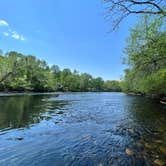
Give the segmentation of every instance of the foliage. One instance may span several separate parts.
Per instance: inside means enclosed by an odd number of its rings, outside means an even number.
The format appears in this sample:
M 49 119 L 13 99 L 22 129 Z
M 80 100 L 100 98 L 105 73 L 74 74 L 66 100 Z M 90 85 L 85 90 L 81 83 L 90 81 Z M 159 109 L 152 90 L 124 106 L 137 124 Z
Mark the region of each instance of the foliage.
M 127 46 L 125 50 L 127 56 L 125 59 L 125 63 L 129 64 L 129 69 L 126 70 L 124 80 L 122 84 L 122 89 L 127 92 L 139 92 L 147 94 L 156 94 L 161 95 L 166 94 L 166 28 L 163 19 L 156 17 L 158 18 L 151 18 L 147 16 L 144 16 L 140 22 L 132 29 L 131 30 L 130 36 L 127 40 Z
M 105 82 L 104 85 L 106 91 L 115 92 L 120 92 L 121 90 L 121 82 L 119 81 L 114 80 L 112 81 L 109 80 Z
M 90 74 L 86 73 L 79 74 L 79 72 L 75 70 L 73 72 L 69 69 L 65 69 L 61 70 L 57 65 L 50 66 L 44 61 L 38 59 L 34 56 L 30 55 L 24 55 L 13 51 L 10 52 L 0 56 L 0 90 L 5 91 L 36 91 L 40 92 L 49 91 L 70 91 L 74 92 L 95 91 L 111 91 L 116 91 L 118 88 L 114 88 L 114 84 L 105 83 L 101 77 L 93 78 Z

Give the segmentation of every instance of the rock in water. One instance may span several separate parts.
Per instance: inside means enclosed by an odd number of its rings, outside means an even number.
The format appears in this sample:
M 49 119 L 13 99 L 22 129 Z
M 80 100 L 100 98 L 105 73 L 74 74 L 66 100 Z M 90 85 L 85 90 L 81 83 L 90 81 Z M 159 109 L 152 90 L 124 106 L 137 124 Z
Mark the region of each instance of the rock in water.
M 130 128 L 131 129 L 128 129 L 129 132 L 133 134 L 134 132 L 134 130 Z
M 133 150 L 132 150 L 128 148 L 127 147 L 125 151 L 127 155 L 132 156 L 134 154 Z
M 166 155 L 166 147 L 160 147 L 160 151 L 164 154 Z
M 146 143 L 144 144 L 146 148 L 152 148 L 152 146 L 150 144 Z
M 159 159 L 155 159 L 157 160 L 154 160 L 154 162 L 156 165 L 163 166 L 166 164 L 165 161 Z
M 22 137 L 18 137 L 16 138 L 15 139 L 15 140 L 19 140 L 20 141 L 24 139 Z

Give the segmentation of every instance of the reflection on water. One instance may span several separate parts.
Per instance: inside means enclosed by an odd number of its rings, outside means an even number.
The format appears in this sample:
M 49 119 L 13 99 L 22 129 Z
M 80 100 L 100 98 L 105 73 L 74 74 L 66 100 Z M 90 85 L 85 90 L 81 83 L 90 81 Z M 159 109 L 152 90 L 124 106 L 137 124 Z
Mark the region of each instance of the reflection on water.
M 30 124 L 38 123 L 42 120 L 47 120 L 52 117 L 48 115 L 43 114 L 47 111 L 49 112 L 47 113 L 51 113 L 51 110 L 58 110 L 62 108 L 66 103 L 67 102 L 57 101 L 49 101 L 48 99 L 51 97 L 56 97 L 59 95 L 22 95 L 24 96 L 19 95 L 17 96 L 9 96 L 1 97 L 0 100 L 0 130 L 5 129 L 14 128 L 29 127 Z M 60 112 L 57 111 L 56 113 L 63 113 L 62 111 Z
M 0 97 L 0 141 L 0 165 L 4 166 L 9 165 L 26 166 L 30 165 L 51 166 L 59 166 L 63 165 L 70 166 L 90 166 L 94 166 L 98 165 L 105 166 L 109 165 L 118 166 L 135 166 L 166 165 L 166 109 L 156 101 L 147 98 L 128 96 L 122 93 L 65 93 L 58 96 L 54 94 L 40 95 L 34 95 L 12 96 Z

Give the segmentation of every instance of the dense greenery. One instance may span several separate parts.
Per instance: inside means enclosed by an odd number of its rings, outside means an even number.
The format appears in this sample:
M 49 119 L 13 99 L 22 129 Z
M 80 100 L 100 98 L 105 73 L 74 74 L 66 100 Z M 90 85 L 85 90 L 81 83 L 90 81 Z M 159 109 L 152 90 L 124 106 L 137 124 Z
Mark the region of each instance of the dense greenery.
M 125 52 L 127 56 L 125 59 L 125 63 L 129 65 L 129 68 L 125 70 L 125 76 L 123 81 L 122 86 L 123 91 L 128 92 L 133 92 L 145 94 L 155 94 L 159 96 L 166 94 L 166 29 L 165 20 L 161 18 L 157 17 L 152 18 L 146 15 L 141 20 L 135 27 L 131 29 L 130 37 L 127 40 L 127 46 Z
M 36 91 L 40 92 L 47 91 L 71 91 L 75 92 L 82 91 L 120 91 L 119 81 L 105 81 L 100 77 L 94 78 L 89 74 L 85 73 L 79 74 L 79 72 L 75 70 L 73 72 L 69 69 L 60 70 L 58 66 L 54 65 L 50 67 L 45 61 L 40 60 L 35 57 L 30 55 L 26 56 L 22 54 L 15 52 L 10 52 L 3 55 L 1 52 L 0 61 L 0 91 Z

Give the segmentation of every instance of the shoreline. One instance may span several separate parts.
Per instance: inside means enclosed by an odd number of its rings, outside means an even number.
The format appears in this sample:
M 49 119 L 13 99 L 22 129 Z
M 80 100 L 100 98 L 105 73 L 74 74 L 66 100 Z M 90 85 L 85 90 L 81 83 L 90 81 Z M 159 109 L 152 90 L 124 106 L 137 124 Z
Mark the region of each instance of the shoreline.
M 160 104 L 166 105 L 166 95 L 162 95 L 152 94 L 148 94 L 138 93 L 130 92 L 125 94 L 128 94 L 126 95 L 133 96 L 140 96 L 149 98 L 153 99 L 157 99 L 158 100 Z
M 104 93 L 104 92 L 108 93 L 112 93 L 116 92 L 119 93 L 123 93 L 129 96 L 135 96 L 146 97 L 152 99 L 157 99 L 160 104 L 166 105 L 166 96 L 162 96 L 155 94 L 149 94 L 137 93 L 131 92 L 127 93 L 120 91 L 122 92 L 116 91 L 79 91 L 75 92 L 71 91 L 59 91 L 43 92 L 27 91 L 10 91 L 8 92 L 0 91 L 0 97 L 13 96 L 18 95 L 22 96 L 20 95 L 52 95 L 50 94 L 55 95 L 59 95 L 65 93 L 87 93 L 85 92 L 94 93 Z

